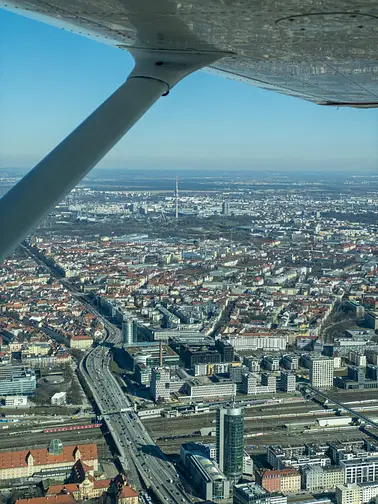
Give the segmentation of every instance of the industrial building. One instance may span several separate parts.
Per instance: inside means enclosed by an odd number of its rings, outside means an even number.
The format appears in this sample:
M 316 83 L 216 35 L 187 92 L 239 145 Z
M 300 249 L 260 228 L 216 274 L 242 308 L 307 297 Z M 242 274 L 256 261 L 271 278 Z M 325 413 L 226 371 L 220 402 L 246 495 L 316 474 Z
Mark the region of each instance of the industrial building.
M 123 353 L 126 364 L 129 369 L 136 371 L 138 364 L 141 369 L 144 367 L 149 368 L 162 365 L 165 367 L 170 367 L 173 369 L 179 367 L 180 361 L 179 355 L 167 345 L 159 342 L 140 342 L 131 346 L 126 346 Z M 160 361 L 160 357 L 162 357 L 162 364 Z

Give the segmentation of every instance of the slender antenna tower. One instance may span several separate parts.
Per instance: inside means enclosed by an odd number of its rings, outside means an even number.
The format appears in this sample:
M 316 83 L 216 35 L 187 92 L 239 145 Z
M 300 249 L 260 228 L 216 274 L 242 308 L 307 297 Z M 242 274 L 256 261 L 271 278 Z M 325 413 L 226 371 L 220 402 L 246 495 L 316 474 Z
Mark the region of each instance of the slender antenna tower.
M 175 218 L 178 219 L 179 213 L 179 198 L 178 181 L 178 177 L 176 177 L 176 181 L 175 196 Z

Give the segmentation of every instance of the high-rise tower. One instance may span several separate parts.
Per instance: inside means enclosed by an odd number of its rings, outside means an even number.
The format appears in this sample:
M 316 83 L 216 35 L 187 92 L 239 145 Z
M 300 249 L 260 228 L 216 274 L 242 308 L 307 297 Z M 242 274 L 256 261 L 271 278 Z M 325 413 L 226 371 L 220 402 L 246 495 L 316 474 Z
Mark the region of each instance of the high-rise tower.
M 231 215 L 230 214 L 230 206 L 229 201 L 224 201 L 222 204 L 222 215 L 227 216 Z
M 178 181 L 178 177 L 176 177 L 176 181 L 175 196 L 175 218 L 178 219 L 179 213 L 179 196 Z
M 329 388 L 333 386 L 334 370 L 334 364 L 333 359 L 329 358 L 319 357 L 318 358 L 314 357 L 310 361 L 309 375 L 310 383 L 313 387 L 320 388 Z
M 122 329 L 123 345 L 130 345 L 133 343 L 137 342 L 137 336 L 138 324 L 136 320 L 132 320 L 131 318 L 124 320 L 122 324 Z
M 228 478 L 237 482 L 243 474 L 243 467 L 244 445 L 243 437 L 244 433 L 244 409 L 233 406 L 226 408 L 221 407 L 217 412 L 216 421 L 216 458 L 220 469 Z
M 127 319 L 123 321 L 122 326 L 122 335 L 123 345 L 129 345 L 133 343 L 133 330 L 132 321 L 131 319 Z

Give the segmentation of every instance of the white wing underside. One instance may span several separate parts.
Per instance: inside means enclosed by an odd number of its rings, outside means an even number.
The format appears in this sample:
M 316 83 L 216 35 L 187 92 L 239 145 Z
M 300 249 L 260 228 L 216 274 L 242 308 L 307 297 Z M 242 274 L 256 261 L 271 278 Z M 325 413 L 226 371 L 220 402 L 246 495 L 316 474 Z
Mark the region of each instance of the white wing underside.
M 330 0 L 326 2 L 309 0 L 186 0 L 177 2 L 166 0 L 0 0 L 0 7 L 17 12 L 126 50 L 132 47 L 165 50 L 182 50 L 221 51 L 231 54 L 212 65 L 211 70 L 233 79 L 243 80 L 253 85 L 322 104 L 368 107 L 378 106 L 378 9 L 374 0 Z

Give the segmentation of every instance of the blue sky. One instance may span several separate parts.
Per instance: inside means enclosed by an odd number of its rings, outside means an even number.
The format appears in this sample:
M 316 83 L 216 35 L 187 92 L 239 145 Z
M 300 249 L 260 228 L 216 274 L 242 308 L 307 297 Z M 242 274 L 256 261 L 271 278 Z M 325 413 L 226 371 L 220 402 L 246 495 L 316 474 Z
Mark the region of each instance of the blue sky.
M 317 168 L 378 169 L 378 109 L 366 110 L 324 108 L 303 101 L 266 91 L 201 72 L 196 72 L 178 85 L 167 97 L 160 100 L 104 159 L 99 166 L 117 168 L 191 168 L 234 167 L 255 169 L 262 166 L 275 168 Z M 14 166 L 30 168 L 46 154 L 86 117 L 124 81 L 132 67 L 132 60 L 128 53 L 32 20 L 0 10 L 0 169 Z

